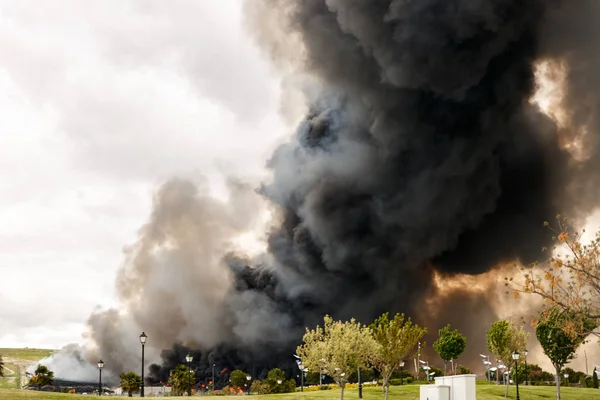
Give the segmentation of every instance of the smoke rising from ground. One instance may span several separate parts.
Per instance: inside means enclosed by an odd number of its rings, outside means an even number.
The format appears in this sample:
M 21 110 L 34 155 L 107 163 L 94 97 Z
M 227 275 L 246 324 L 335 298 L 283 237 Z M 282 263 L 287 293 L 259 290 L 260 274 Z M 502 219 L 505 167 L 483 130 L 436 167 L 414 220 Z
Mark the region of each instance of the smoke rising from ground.
M 165 365 L 152 367 L 152 380 L 165 379 L 169 367 L 181 362 L 187 349 L 195 349 L 198 375 L 207 376 L 211 362 L 252 369 L 283 364 L 299 339 L 304 326 L 316 324 L 326 312 L 338 318 L 356 317 L 368 322 L 384 311 L 403 311 L 429 324 L 430 333 L 449 322 L 473 337 L 466 359 L 482 351 L 485 326 L 496 318 L 495 309 L 483 293 L 464 290 L 440 294 L 435 276 L 479 275 L 515 258 L 525 263 L 535 260 L 549 236 L 540 226 L 558 211 L 583 218 L 598 205 L 598 66 L 596 17 L 600 7 L 596 1 L 437 0 L 411 1 L 306 0 L 301 2 L 247 1 L 248 26 L 279 69 L 303 82 L 308 113 L 289 142 L 279 147 L 268 162 L 273 177 L 255 192 L 240 184 L 232 184 L 229 204 L 210 199 L 204 187 L 185 181 L 171 180 L 159 190 L 150 222 L 140 231 L 140 240 L 126 251 L 126 260 L 116 283 L 125 315 L 105 312 L 90 317 L 91 340 L 98 344 L 98 355 L 117 370 L 138 369 L 137 331 L 145 331 L 154 350 L 183 344 L 163 353 Z M 529 100 L 536 90 L 535 67 L 541 60 L 556 60 L 567 72 L 559 106 L 570 115 L 564 127 Z M 275 218 L 267 233 L 267 254 L 252 260 L 233 249 L 231 238 L 252 228 L 262 207 L 269 207 Z M 435 322 L 421 315 L 426 300 L 439 317 Z M 586 157 L 576 157 L 567 145 L 582 141 Z

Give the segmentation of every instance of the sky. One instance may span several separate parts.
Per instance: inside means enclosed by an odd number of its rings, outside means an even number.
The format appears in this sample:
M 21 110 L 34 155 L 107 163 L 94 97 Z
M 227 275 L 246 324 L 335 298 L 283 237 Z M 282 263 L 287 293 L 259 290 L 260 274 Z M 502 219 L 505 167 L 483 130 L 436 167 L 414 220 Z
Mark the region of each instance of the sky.
M 58 348 L 81 339 L 85 322 L 94 308 L 114 306 L 114 276 L 123 259 L 122 248 L 135 241 L 137 231 L 148 218 L 155 189 L 170 177 L 208 178 L 215 196 L 223 196 L 223 176 L 232 174 L 251 179 L 264 176 L 265 159 L 290 130 L 280 113 L 280 80 L 246 33 L 242 21 L 241 0 L 197 1 L 109 0 L 84 2 L 73 0 L 36 1 L 0 0 L 0 319 L 0 347 Z

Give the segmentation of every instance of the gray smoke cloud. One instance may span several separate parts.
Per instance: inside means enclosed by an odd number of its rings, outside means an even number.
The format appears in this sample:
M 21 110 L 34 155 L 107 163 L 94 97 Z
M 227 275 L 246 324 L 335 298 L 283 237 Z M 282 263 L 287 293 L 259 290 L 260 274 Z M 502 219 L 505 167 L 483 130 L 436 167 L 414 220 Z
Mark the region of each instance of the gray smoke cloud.
M 198 376 L 206 376 L 212 363 L 257 368 L 275 365 L 292 352 L 304 326 L 316 324 L 326 312 L 340 318 L 356 317 L 367 322 L 383 311 L 403 311 L 428 324 L 430 332 L 450 322 L 474 338 L 465 359 L 474 358 L 483 346 L 484 327 L 497 317 L 484 293 L 462 290 L 439 297 L 433 276 L 480 275 L 507 261 L 533 262 L 549 238 L 541 223 L 560 211 L 582 219 L 598 206 L 598 77 L 597 22 L 600 5 L 596 1 L 436 0 L 307 0 L 300 2 L 246 1 L 247 25 L 278 69 L 302 84 L 308 112 L 291 139 L 276 150 L 268 164 L 273 176 L 255 192 L 242 185 L 233 185 L 230 203 L 215 202 L 203 188 L 186 181 L 168 181 L 158 193 L 150 222 L 140 231 L 140 240 L 126 251 L 126 259 L 116 284 L 124 310 L 98 313 L 90 318 L 91 338 L 98 346 L 98 353 L 119 370 L 137 368 L 136 331 L 148 332 L 154 350 L 174 348 L 162 353 L 164 365 L 151 367 L 151 380 L 164 379 L 170 367 L 181 362 L 187 348 L 195 351 Z M 570 115 L 568 126 L 562 126 L 529 101 L 536 89 L 535 64 L 547 58 L 567 67 L 565 91 L 561 105 Z M 256 260 L 235 252 L 229 239 L 251 227 L 264 199 L 275 216 L 267 235 L 268 252 Z M 584 143 L 585 157 L 575 157 L 566 144 Z M 419 311 L 424 297 L 438 318 L 432 320 Z

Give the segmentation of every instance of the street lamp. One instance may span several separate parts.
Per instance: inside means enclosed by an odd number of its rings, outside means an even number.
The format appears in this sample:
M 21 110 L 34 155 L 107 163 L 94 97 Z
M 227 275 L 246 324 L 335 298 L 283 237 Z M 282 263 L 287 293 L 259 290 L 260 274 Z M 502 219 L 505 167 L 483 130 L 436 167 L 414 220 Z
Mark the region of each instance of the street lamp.
M 102 369 L 104 366 L 104 362 L 101 360 L 99 360 L 97 364 L 99 369 L 99 396 L 103 395 L 102 394 Z
M 515 372 L 516 392 L 516 400 L 520 400 L 519 394 L 518 377 L 518 360 L 520 355 L 516 350 L 512 353 L 512 357 L 515 362 Z
M 420 357 L 421 349 L 421 343 L 419 340 L 418 344 L 417 361 L 417 365 L 415 365 L 416 368 L 418 364 L 421 363 Z M 417 376 L 417 381 L 419 381 L 419 374 L 418 368 L 416 372 Z
M 427 362 L 425 361 L 419 360 L 420 363 L 423 364 L 422 367 L 423 370 L 425 370 L 427 382 L 429 382 L 429 372 L 430 368 L 428 364 L 428 360 Z
M 280 386 L 282 384 L 282 380 L 280 379 L 278 379 L 277 382 Z
M 246 378 L 247 380 L 248 390 L 247 392 L 249 396 L 250 394 L 250 384 L 251 376 L 249 375 L 247 375 Z
M 145 345 L 147 340 L 147 336 L 143 331 L 142 334 L 139 336 L 140 342 L 142 346 L 142 360 L 141 381 L 141 386 L 140 397 L 145 397 L 144 392 L 144 353 Z
M 565 382 L 565 386 L 568 386 L 569 381 L 568 380 L 569 374 L 565 372 L 564 374 Z
M 529 373 L 527 365 L 527 359 L 528 351 L 526 348 L 523 353 L 525 358 L 524 357 L 525 369 L 526 386 L 528 386 L 528 375 Z
M 403 383 L 403 379 L 404 379 L 402 374 L 404 365 L 405 365 L 405 361 L 403 361 L 405 360 L 401 361 L 399 365 L 400 369 L 400 380 L 401 378 L 400 382 L 401 386 Z
M 319 382 L 319 386 L 320 390 L 322 389 L 323 373 L 324 365 L 326 362 L 326 360 L 322 358 L 321 360 L 320 358 L 320 369 Z
M 212 374 L 212 390 L 214 394 L 215 388 L 215 368 L 216 364 L 213 363 Z
M 188 397 L 191 396 L 191 365 L 190 365 L 193 360 L 193 356 L 189 353 L 188 353 L 185 358 L 188 365 Z
M 491 376 L 490 369 L 491 363 L 489 360 L 489 356 L 482 354 L 479 355 L 483 358 L 482 361 L 485 367 L 487 373 L 488 383 L 489 385 L 491 382 L 490 374 Z
M 297 355 L 295 354 L 293 355 L 296 359 L 296 362 L 298 367 L 300 371 L 301 387 L 301 392 L 303 392 L 304 371 L 304 366 L 303 366 L 301 358 Z

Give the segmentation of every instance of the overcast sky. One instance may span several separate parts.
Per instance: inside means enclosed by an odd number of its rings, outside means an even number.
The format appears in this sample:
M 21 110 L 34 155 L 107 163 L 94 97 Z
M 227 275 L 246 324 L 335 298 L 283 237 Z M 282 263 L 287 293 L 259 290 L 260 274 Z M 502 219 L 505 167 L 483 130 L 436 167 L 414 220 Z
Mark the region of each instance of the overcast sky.
M 274 145 L 288 131 L 279 116 L 279 82 L 243 30 L 240 0 L 197 1 L 109 0 L 96 1 L 62 0 L 44 1 L 0 0 L 0 277 L 0 347 L 36 347 L 57 348 L 80 339 L 86 319 L 96 305 L 109 306 L 114 303 L 114 275 L 122 260 L 121 248 L 135 240 L 136 230 L 146 221 L 153 192 L 160 183 L 172 176 L 208 175 L 218 195 L 222 174 L 259 175 Z

